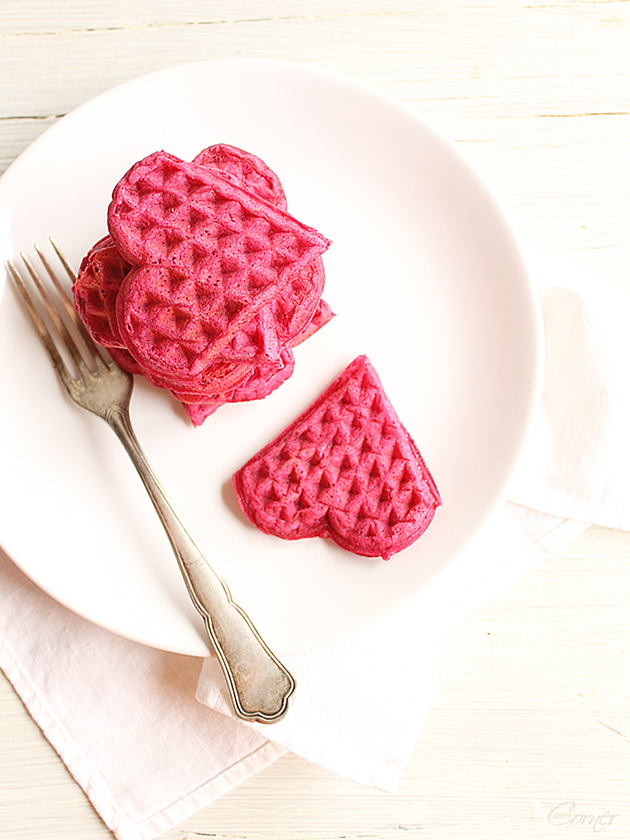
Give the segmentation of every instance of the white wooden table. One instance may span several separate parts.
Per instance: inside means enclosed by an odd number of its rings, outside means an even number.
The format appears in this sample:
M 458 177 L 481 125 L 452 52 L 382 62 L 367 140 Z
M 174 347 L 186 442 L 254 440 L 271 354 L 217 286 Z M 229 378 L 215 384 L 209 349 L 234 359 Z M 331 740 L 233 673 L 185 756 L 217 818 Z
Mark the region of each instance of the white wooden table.
M 478 163 L 510 209 L 527 246 L 558 254 L 606 281 L 630 289 L 630 3 L 610 1 L 496 0 L 163 0 L 2 0 L 0 7 L 0 172 L 59 116 L 112 85 L 156 69 L 195 60 L 243 56 L 298 60 L 341 71 L 376 85 L 416 107 L 445 130 Z M 595 825 L 606 838 L 630 838 L 630 535 L 593 528 L 447 635 L 440 647 L 440 677 L 431 714 L 396 795 L 362 789 L 289 754 L 164 837 L 267 838 L 482 838 L 488 840 L 590 836 L 594 823 L 554 825 L 549 812 L 563 803 L 575 803 L 573 815 L 610 815 Z M 111 836 L 4 679 L 0 675 L 0 837 L 27 840 L 103 840 Z

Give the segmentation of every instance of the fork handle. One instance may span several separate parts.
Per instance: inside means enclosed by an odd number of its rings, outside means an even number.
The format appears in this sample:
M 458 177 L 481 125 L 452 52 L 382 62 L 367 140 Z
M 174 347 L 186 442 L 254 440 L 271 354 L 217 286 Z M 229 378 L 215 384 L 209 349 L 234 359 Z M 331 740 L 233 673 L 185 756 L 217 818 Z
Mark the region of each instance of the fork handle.
M 286 714 L 289 699 L 295 689 L 295 680 L 265 643 L 247 615 L 233 600 L 227 585 L 210 563 L 181 516 L 173 505 L 143 451 L 133 429 L 128 411 L 117 409 L 110 412 L 105 418 L 116 433 L 135 466 L 148 492 L 172 546 L 192 602 L 202 617 L 228 686 L 235 712 L 240 719 L 265 723 L 277 722 Z

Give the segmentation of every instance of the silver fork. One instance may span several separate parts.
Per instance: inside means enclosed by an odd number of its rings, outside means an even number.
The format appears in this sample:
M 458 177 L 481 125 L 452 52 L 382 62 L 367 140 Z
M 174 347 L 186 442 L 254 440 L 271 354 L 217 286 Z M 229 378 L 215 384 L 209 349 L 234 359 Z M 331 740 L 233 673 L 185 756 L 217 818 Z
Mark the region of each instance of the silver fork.
M 20 254 L 41 304 L 44 318 L 13 261 L 7 261 L 7 269 L 33 321 L 37 331 L 66 390 L 75 403 L 105 420 L 116 433 L 135 466 L 147 490 L 172 546 L 192 602 L 202 617 L 227 683 L 236 715 L 243 720 L 271 723 L 278 721 L 286 714 L 289 699 L 295 689 L 295 680 L 265 643 L 242 608 L 234 602 L 226 584 L 209 562 L 203 550 L 170 500 L 140 446 L 131 424 L 129 408 L 134 378 L 101 354 L 85 329 L 58 277 L 41 250 L 36 245 L 35 250 L 55 289 L 52 298 L 26 254 Z M 52 239 L 52 245 L 70 280 L 74 283 L 75 273 Z M 64 350 L 76 368 L 72 371 L 60 350 Z M 80 341 L 75 340 L 69 326 L 80 335 Z

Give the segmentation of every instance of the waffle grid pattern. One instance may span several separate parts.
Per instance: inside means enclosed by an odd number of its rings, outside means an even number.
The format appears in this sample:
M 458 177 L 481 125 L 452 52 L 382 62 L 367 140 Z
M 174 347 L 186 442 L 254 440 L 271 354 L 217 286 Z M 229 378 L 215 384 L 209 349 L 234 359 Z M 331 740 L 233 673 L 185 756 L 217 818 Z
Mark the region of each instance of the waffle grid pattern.
M 183 405 L 195 426 L 200 424 L 223 403 L 264 398 L 291 375 L 295 366 L 292 349 L 322 327 L 334 314 L 321 299 L 324 283 L 324 269 L 320 254 L 330 243 L 322 236 L 286 213 L 286 197 L 278 177 L 258 157 L 225 144 L 206 148 L 189 164 L 164 152 L 157 152 L 134 165 L 117 186 L 108 212 L 111 235 L 97 242 L 83 260 L 74 290 L 75 306 L 95 340 L 107 348 L 123 368 L 143 375 L 154 385 L 168 389 Z
M 242 508 L 250 520 L 264 532 L 290 540 L 316 536 L 331 537 L 342 547 L 361 555 L 389 557 L 414 542 L 428 526 L 441 502 L 439 494 L 425 463 L 387 398 L 377 375 L 366 356 L 359 356 L 341 375 L 322 396 L 277 438 L 235 474 L 234 485 Z
M 178 161 L 163 153 L 156 153 L 135 166 L 117 186 L 109 212 L 110 231 L 124 257 L 135 266 L 125 280 L 117 299 L 117 320 L 126 345 L 141 363 L 167 376 L 194 376 L 209 366 L 233 340 L 237 332 L 255 317 L 260 308 L 272 303 L 294 276 L 323 252 L 328 242 L 314 231 L 259 200 L 215 172 Z

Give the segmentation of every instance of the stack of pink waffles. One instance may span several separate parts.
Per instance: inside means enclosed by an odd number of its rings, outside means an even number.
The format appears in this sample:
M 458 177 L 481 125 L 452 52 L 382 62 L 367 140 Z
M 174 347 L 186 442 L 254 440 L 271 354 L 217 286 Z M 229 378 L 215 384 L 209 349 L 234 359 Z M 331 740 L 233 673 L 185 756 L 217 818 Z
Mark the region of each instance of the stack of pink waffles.
M 143 374 L 151 383 L 165 388 L 182 403 L 194 425 L 199 425 L 223 403 L 259 399 L 269 394 L 292 374 L 294 366 L 293 348 L 333 317 L 329 307 L 321 299 L 325 276 L 321 257 L 330 241 L 289 215 L 280 180 L 259 158 L 230 146 L 216 145 L 203 151 L 190 163 L 165 152 L 155 152 L 134 165 L 115 187 L 108 213 L 109 236 L 96 243 L 84 259 L 74 288 L 75 306 L 95 340 L 107 348 L 114 360 L 129 372 Z

